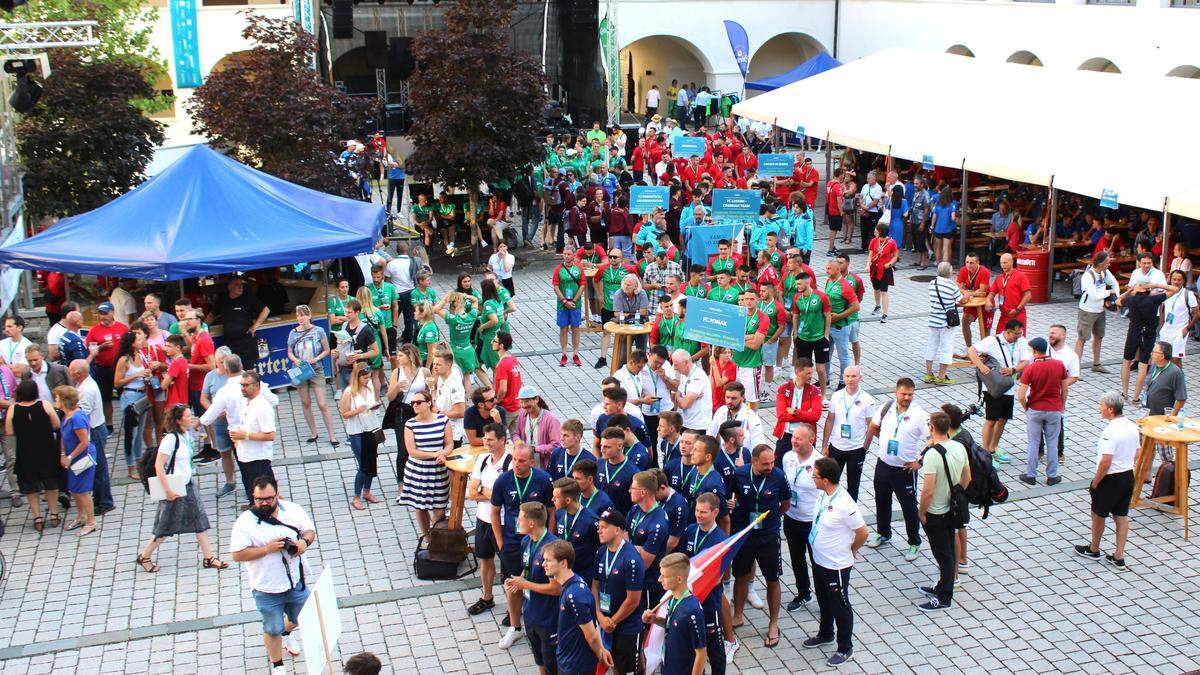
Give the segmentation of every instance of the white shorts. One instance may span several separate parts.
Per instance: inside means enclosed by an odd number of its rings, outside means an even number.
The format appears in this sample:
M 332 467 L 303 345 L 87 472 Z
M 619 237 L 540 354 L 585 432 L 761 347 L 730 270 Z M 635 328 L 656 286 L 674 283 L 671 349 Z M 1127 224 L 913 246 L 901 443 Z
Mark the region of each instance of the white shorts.
M 1160 331 L 1159 340 L 1170 343 L 1172 347 L 1172 358 L 1184 358 L 1188 339 L 1187 335 L 1182 329 L 1167 328 L 1165 327 Z
M 934 363 L 948 365 L 952 363 L 952 356 L 954 336 L 954 330 L 950 328 L 944 328 L 930 327 L 925 350 L 925 360 Z
M 761 367 L 753 368 L 739 366 L 736 370 L 736 380 L 744 386 L 745 390 L 745 400 L 754 403 L 758 402 L 760 398 L 761 384 Z

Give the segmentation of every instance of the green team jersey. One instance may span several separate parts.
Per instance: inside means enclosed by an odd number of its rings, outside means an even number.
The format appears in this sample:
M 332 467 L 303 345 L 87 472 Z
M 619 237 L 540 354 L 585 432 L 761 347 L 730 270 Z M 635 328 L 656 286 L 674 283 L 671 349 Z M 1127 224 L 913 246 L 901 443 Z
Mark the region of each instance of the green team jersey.
M 683 320 L 680 319 L 678 334 L 676 339 L 675 348 L 684 350 L 690 355 L 695 356 L 700 349 L 700 342 L 688 339 L 683 337 Z
M 627 164 L 624 157 L 619 154 L 615 156 L 610 156 L 609 161 L 609 165 L 610 169 L 621 169 L 625 168 Z
M 860 303 L 865 296 L 865 289 L 861 278 L 856 274 L 845 278 L 846 278 L 854 290 L 856 297 L 859 299 Z M 847 317 L 847 322 L 852 323 L 859 321 L 859 312 L 857 311 Z
M 512 299 L 512 295 L 503 285 L 497 284 L 496 291 L 500 309 L 497 316 L 500 321 L 499 329 L 510 333 L 510 328 L 508 323 L 506 310 L 508 302 Z
M 728 304 L 737 304 L 739 293 L 738 289 L 733 286 L 723 289 L 718 286 L 713 286 L 708 294 L 707 299 L 718 302 L 722 302 Z
M 556 279 L 557 285 L 563 296 L 568 299 L 573 299 L 580 286 L 584 277 L 582 268 L 577 265 L 566 266 L 560 264 L 557 269 Z M 567 309 L 564 305 L 562 300 L 556 297 L 556 309 L 563 310 Z M 580 308 L 577 300 L 576 308 Z
M 797 286 L 798 281 L 795 274 L 788 274 L 783 278 L 782 285 L 782 296 L 785 307 L 790 310 L 793 309 L 792 303 L 794 296 L 798 293 Z M 810 279 L 810 286 L 814 281 Z
M 736 281 L 732 284 L 732 288 L 737 290 L 739 296 L 744 292 L 748 290 L 753 291 L 752 285 L 749 281 L 743 282 L 736 282 Z
M 439 217 L 444 221 L 451 221 L 457 210 L 457 206 L 452 203 L 444 203 L 446 204 L 439 203 L 437 206 L 437 212 Z
M 613 311 L 613 302 L 612 297 L 615 292 L 620 289 L 622 280 L 629 273 L 623 265 L 619 267 L 606 266 L 601 276 L 602 292 L 604 299 L 604 310 Z
M 181 333 L 180 323 L 178 321 L 171 324 L 168 329 L 168 334 L 180 335 Z M 209 326 L 205 323 L 202 322 L 201 327 L 202 332 L 209 332 Z
M 670 319 L 660 317 L 657 323 L 657 343 L 667 348 L 669 352 L 680 346 L 679 342 L 682 337 L 683 327 L 683 323 L 677 316 Z
M 449 343 L 452 348 L 470 348 L 472 329 L 478 317 L 477 313 L 473 310 L 468 309 L 461 314 L 447 314 L 445 318 L 449 335 Z
M 727 259 L 723 259 L 718 257 L 713 260 L 711 264 L 713 276 L 723 271 L 727 272 L 731 276 L 735 276 L 736 266 L 736 260 L 731 257 Z
M 374 316 L 368 321 L 364 313 L 364 322 L 371 331 L 374 336 L 378 349 L 378 355 L 369 361 L 372 368 L 381 368 L 383 363 L 383 356 L 386 352 L 384 342 L 384 331 L 380 330 L 382 326 L 382 316 L 384 312 L 378 309 Z
M 414 308 L 421 302 L 427 302 L 435 306 L 437 302 L 437 294 L 434 288 L 431 286 L 423 291 L 418 287 L 414 287 L 411 292 L 411 303 Z
M 688 297 L 692 297 L 707 298 L 709 290 L 703 283 L 693 285 L 689 284 L 684 286 L 683 294 Z
M 337 296 L 333 296 L 328 299 L 327 303 L 328 313 L 333 316 L 345 317 L 345 304 L 349 299 L 344 300 Z
M 825 338 L 825 321 L 824 314 L 829 306 L 828 301 L 823 295 L 810 289 L 809 294 L 802 296 L 796 296 L 793 302 L 793 312 L 797 318 L 797 326 L 796 339 L 807 342 L 815 342 Z
M 600 262 L 600 255 L 594 248 L 592 250 L 579 256 L 581 262 L 586 262 L 597 266 Z
M 643 260 L 638 263 L 637 269 L 638 277 L 645 278 L 646 270 L 650 261 L 648 260 Z
M 774 299 L 769 301 L 760 301 L 758 304 L 758 310 L 767 316 L 769 322 L 767 334 L 768 338 L 776 333 L 779 323 L 779 312 L 781 305 Z
M 433 210 L 432 206 L 428 205 L 423 206 L 419 204 L 413 204 L 411 208 L 414 219 L 419 222 L 425 222 L 429 221 Z
M 382 317 L 381 321 L 384 328 L 393 328 L 393 322 L 392 313 L 398 300 L 398 293 L 395 287 L 391 283 L 384 281 L 378 287 L 373 283 L 367 286 L 371 293 L 373 304 L 378 307 Z M 383 307 L 387 304 L 387 308 Z
M 490 345 L 490 341 L 503 326 L 503 305 L 496 300 L 489 299 L 483 303 L 483 309 L 479 318 L 481 323 L 486 323 L 489 314 L 494 314 L 500 322 L 487 329 L 481 329 L 480 334 L 480 340 L 486 345 Z
M 423 364 L 427 360 L 427 356 L 430 345 L 434 344 L 440 340 L 441 335 L 436 323 L 431 321 L 420 325 L 414 340 Z
M 757 349 L 744 348 L 733 352 L 732 357 L 733 362 L 739 367 L 752 368 L 761 367 L 763 364 L 761 344 Z M 757 310 L 745 318 L 745 334 L 747 337 L 756 333 L 761 322 L 765 317 Z
M 827 297 L 831 312 L 835 314 L 846 311 L 850 303 L 846 296 L 845 291 L 853 292 L 853 286 L 843 278 L 836 281 L 826 281 L 825 288 L 825 294 Z M 851 322 L 851 317 L 845 317 L 841 319 L 834 321 L 831 328 L 840 328 L 844 327 Z
M 776 270 L 782 273 L 784 258 L 783 254 L 777 249 L 772 252 L 768 252 L 769 261 L 772 266 L 776 268 Z

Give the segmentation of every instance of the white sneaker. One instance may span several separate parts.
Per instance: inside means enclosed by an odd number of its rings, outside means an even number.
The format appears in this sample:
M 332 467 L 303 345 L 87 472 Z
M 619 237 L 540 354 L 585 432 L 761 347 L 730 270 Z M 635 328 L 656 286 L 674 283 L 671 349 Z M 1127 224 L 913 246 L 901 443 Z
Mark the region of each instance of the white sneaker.
M 960 575 L 969 576 L 970 574 L 970 567 L 969 563 L 959 563 L 958 570 Z
M 751 588 L 749 592 L 748 597 L 748 601 L 751 606 L 756 609 L 763 609 L 764 605 L 764 602 L 755 589 Z
M 509 627 L 504 635 L 498 644 L 499 647 L 506 650 L 512 647 L 519 640 L 524 637 L 524 631 L 518 628 Z
M 877 548 L 884 543 L 890 541 L 890 537 L 886 538 L 877 533 L 873 533 L 864 544 L 869 548 Z
M 286 675 L 286 670 L 285 666 L 282 665 L 273 667 L 271 671 L 272 675 Z
M 740 647 L 740 643 L 736 640 L 731 642 L 727 641 L 725 642 L 726 664 L 729 665 L 733 663 L 735 653 Z
M 295 657 L 300 655 L 302 650 L 294 632 L 284 636 L 283 635 L 282 646 L 291 656 Z

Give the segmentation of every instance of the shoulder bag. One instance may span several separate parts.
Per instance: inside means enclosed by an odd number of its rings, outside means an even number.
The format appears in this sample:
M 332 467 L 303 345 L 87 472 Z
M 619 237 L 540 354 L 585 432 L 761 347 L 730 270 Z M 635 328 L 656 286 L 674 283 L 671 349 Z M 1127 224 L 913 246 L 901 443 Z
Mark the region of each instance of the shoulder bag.
M 945 315 L 945 319 L 947 327 L 951 328 L 960 326 L 960 317 L 957 307 L 952 306 L 951 308 L 947 309 L 941 296 L 940 291 L 940 283 L 938 283 L 940 276 L 931 282 L 934 286 L 936 295 L 939 303 Z
M 187 482 L 184 476 L 173 473 L 177 456 L 181 445 L 178 433 L 173 433 L 175 448 L 168 463 L 164 468 L 166 472 L 166 480 L 172 491 L 178 494 L 185 494 L 187 489 Z M 160 502 L 166 500 L 166 494 L 161 482 L 156 479 L 155 471 L 151 470 L 147 476 L 147 487 L 151 501 Z M 146 454 L 153 458 L 157 456 L 158 448 L 152 448 L 147 450 Z M 152 461 L 150 465 L 152 470 L 154 465 Z
M 949 508 L 947 514 L 956 529 L 963 529 L 969 521 L 969 504 L 965 489 L 951 476 L 944 446 L 938 443 L 925 450 L 922 454 L 922 459 L 929 450 L 936 450 L 941 457 L 949 489 Z

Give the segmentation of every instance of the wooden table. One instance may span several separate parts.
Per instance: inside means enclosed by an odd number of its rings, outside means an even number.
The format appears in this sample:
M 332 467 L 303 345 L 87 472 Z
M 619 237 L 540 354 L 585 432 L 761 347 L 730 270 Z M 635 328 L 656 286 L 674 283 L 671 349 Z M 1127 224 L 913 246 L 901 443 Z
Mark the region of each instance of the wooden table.
M 1184 539 L 1188 539 L 1189 530 L 1188 493 L 1188 444 L 1200 441 L 1200 419 L 1183 417 L 1184 429 L 1178 429 L 1176 421 L 1170 421 L 1168 416 L 1147 416 L 1138 421 L 1143 441 L 1136 457 L 1134 472 L 1134 486 L 1130 507 L 1147 506 L 1182 516 L 1184 524 Z M 1142 489 L 1153 462 L 1156 445 L 1170 446 L 1175 452 L 1175 469 L 1173 494 L 1155 498 L 1142 498 Z
M 628 354 L 632 346 L 632 341 L 635 336 L 648 335 L 651 331 L 651 323 L 645 323 L 634 325 L 622 324 L 615 321 L 609 321 L 603 325 L 604 331 L 613 335 L 613 346 L 612 357 L 610 361 L 610 376 L 624 363 L 619 358 L 622 345 L 624 345 L 624 353 Z
M 478 456 L 487 452 L 485 446 L 463 446 L 452 451 L 447 460 L 446 466 L 450 474 L 450 494 L 451 506 L 448 524 L 448 528 L 454 530 L 461 530 L 465 507 L 467 480 Z
M 987 300 L 986 295 L 969 299 L 963 305 L 964 309 L 969 309 L 973 308 L 977 309 L 977 322 L 979 326 L 980 335 L 980 339 L 987 337 L 989 334 L 989 328 L 986 323 L 984 317 L 985 312 L 982 308 L 986 304 Z

